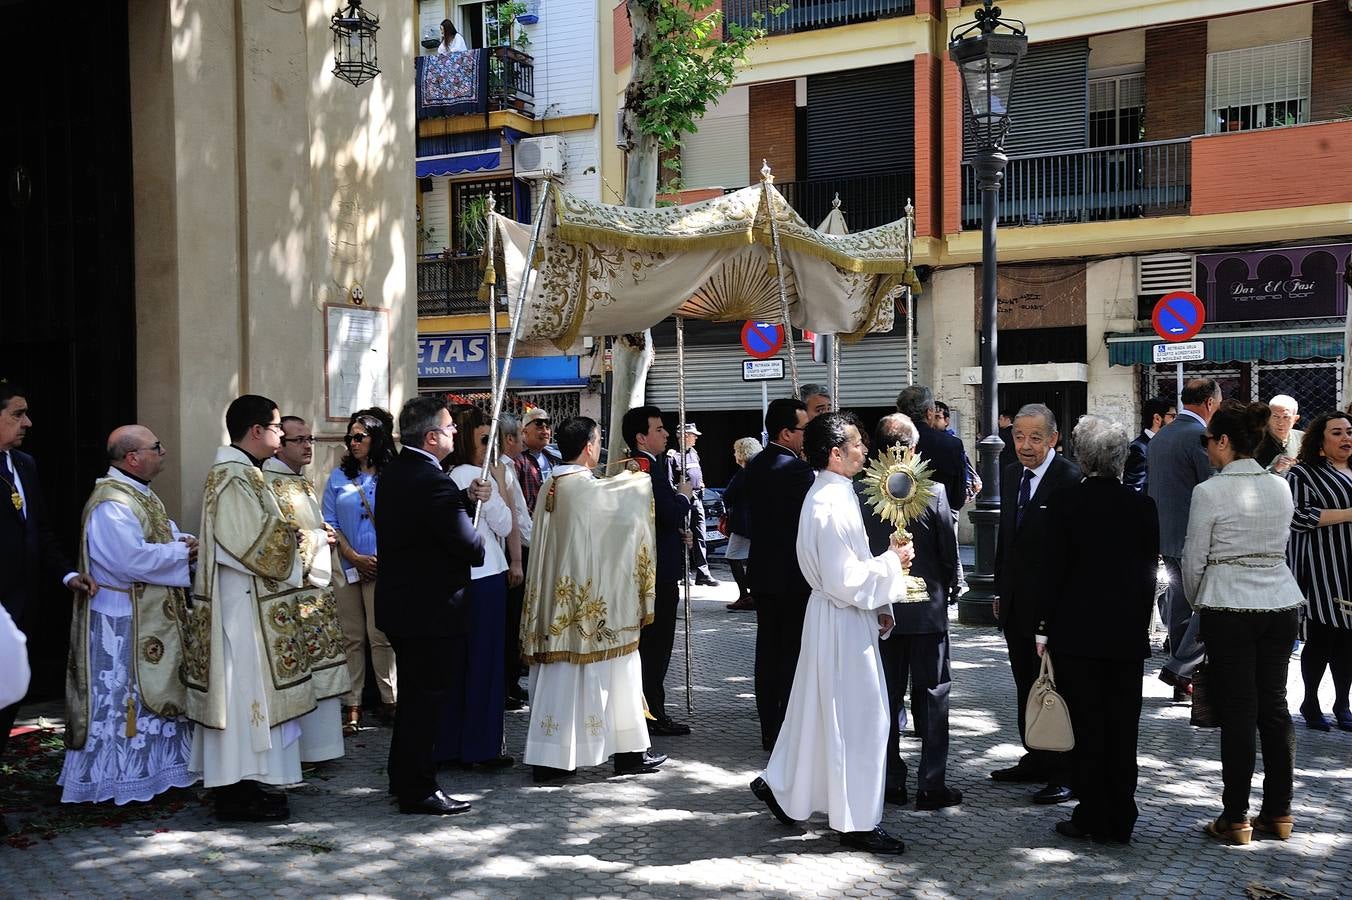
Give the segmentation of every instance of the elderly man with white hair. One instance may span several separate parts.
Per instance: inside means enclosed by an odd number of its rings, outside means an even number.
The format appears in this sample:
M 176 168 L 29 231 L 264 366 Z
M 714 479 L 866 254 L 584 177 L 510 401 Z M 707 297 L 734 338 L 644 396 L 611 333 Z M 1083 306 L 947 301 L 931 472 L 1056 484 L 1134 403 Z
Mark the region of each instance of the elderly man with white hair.
M 1271 412 L 1267 433 L 1254 454 L 1254 458 L 1271 472 L 1283 475 L 1297 460 L 1304 432 L 1293 427 L 1300 419 L 1297 400 L 1288 395 L 1280 394 L 1272 397 L 1268 403 Z

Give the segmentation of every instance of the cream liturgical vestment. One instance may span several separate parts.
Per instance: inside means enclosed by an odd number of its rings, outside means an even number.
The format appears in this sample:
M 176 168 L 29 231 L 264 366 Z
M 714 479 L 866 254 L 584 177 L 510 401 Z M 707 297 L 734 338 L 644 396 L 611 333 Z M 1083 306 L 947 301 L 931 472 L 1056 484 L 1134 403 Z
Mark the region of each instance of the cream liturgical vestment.
M 788 816 L 803 821 L 815 812 L 827 812 L 831 828 L 844 832 L 872 830 L 882 819 L 888 717 L 886 687 L 878 652 L 878 613 L 905 596 L 905 583 L 899 558 L 891 551 L 872 557 L 851 479 L 822 470 L 806 496 L 800 517 L 796 548 L 801 569 L 812 590 L 808 603 L 799 658 L 784 723 L 763 777 Z
M 521 630 L 522 655 L 531 665 L 531 717 L 524 759 L 527 764 L 570 770 L 599 764 L 613 753 L 640 752 L 648 748 L 638 644 L 641 628 L 652 621 L 655 595 L 655 537 L 651 480 L 645 475 L 627 472 L 608 479 L 596 479 L 582 465 L 556 465 L 542 486 L 536 508 Z
M 312 670 L 316 661 L 342 657 L 342 634 L 302 614 L 318 592 L 305 583 L 305 548 L 266 483 L 264 474 L 238 447 L 220 447 L 205 484 L 198 563 L 191 602 L 203 626 L 185 641 L 185 679 L 188 683 L 188 714 L 203 727 L 195 728 L 192 765 L 209 788 L 249 779 L 271 784 L 287 784 L 301 781 L 298 719 L 316 708 L 317 699 Z
M 339 697 L 350 690 L 350 680 L 343 655 L 328 643 L 330 636 L 342 634 L 332 585 L 333 559 L 319 499 L 310 481 L 275 457 L 265 461 L 262 467 L 268 487 L 276 498 L 281 512 L 291 525 L 302 533 L 301 550 L 303 573 L 308 590 L 298 597 L 297 610 L 302 634 L 306 635 L 306 649 L 311 658 L 310 668 L 317 704 L 316 709 L 301 718 L 300 754 L 303 762 L 316 762 L 342 757 L 344 750 Z

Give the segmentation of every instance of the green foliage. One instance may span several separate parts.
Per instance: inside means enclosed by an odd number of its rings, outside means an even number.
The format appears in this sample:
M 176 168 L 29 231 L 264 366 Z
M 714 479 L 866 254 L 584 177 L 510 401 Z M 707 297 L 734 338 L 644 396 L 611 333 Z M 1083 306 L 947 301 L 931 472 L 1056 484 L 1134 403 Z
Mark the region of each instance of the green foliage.
M 461 206 L 456 221 L 457 233 L 460 240 L 460 250 L 478 251 L 483 248 L 487 233 L 488 202 L 486 194 L 467 201 Z
M 516 17 L 527 12 L 527 5 L 519 0 L 506 0 L 493 5 L 491 15 L 487 22 L 488 32 L 485 43 L 487 47 L 509 46 L 525 52 L 531 44 L 529 37 L 517 27 Z

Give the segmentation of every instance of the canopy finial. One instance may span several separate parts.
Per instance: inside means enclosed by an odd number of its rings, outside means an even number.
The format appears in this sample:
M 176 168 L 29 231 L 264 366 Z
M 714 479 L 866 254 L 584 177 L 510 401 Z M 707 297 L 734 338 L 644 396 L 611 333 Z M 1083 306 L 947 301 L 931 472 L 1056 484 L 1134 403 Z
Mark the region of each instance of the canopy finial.
M 836 192 L 833 199 L 832 204 L 833 209 L 839 210 L 841 206 L 841 201 L 838 192 Z
M 493 191 L 490 190 L 487 195 L 486 199 L 487 209 L 489 214 L 495 213 L 496 209 L 496 200 Z
M 907 218 L 911 218 L 914 216 L 915 208 L 912 199 L 908 197 L 908 201 L 904 208 L 905 214 Z

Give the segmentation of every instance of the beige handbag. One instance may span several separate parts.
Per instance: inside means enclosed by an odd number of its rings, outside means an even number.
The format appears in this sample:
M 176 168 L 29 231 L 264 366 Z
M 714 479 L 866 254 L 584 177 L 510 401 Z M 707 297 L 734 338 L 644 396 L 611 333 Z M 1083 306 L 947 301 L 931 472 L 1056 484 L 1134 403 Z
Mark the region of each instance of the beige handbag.
M 1025 710 L 1025 745 L 1031 749 L 1050 751 L 1068 751 L 1074 748 L 1074 738 L 1069 713 L 1064 701 L 1056 689 L 1050 653 L 1045 651 L 1041 658 L 1040 674 L 1030 690 Z

